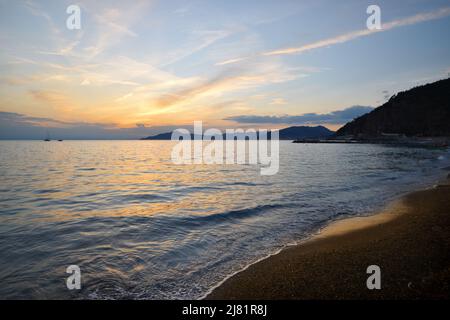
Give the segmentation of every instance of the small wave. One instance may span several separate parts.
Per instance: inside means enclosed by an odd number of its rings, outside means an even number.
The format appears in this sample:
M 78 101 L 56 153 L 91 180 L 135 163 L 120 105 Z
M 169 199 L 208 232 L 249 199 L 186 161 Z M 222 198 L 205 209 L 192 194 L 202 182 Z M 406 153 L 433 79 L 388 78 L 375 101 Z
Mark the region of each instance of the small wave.
M 39 189 L 32 192 L 35 194 L 41 194 L 56 193 L 61 191 L 57 189 Z
M 244 209 L 227 211 L 210 215 L 204 216 L 197 216 L 195 215 L 182 218 L 178 221 L 182 224 L 199 225 L 203 225 L 206 223 L 218 223 L 227 221 L 232 220 L 244 219 L 260 215 L 261 214 L 272 211 L 272 210 L 286 207 L 286 205 L 278 204 L 272 204 L 270 205 L 262 205 Z
M 222 190 L 223 188 L 216 186 L 209 185 L 207 186 L 192 186 L 180 187 L 172 190 L 173 193 L 180 193 L 185 194 L 199 192 L 203 192 L 217 190 Z
M 266 184 L 257 183 L 249 182 L 231 182 L 229 183 L 225 183 L 225 185 L 230 186 L 253 186 L 268 185 Z
M 393 181 L 398 179 L 398 177 L 385 177 L 380 179 L 382 181 Z
M 171 230 L 189 230 L 196 227 L 204 227 L 213 224 L 217 224 L 227 222 L 231 222 L 235 220 L 242 220 L 257 216 L 291 206 L 288 204 L 271 204 L 269 205 L 262 205 L 243 209 L 226 211 L 208 215 L 191 215 L 182 217 L 178 216 L 169 216 L 167 215 L 155 217 L 142 217 L 140 216 L 124 218 L 128 225 L 137 224 L 144 225 L 148 225 L 150 224 L 156 226 L 160 231 L 167 227 Z
M 140 202 L 156 202 L 167 201 L 172 200 L 168 197 L 149 193 L 144 193 L 140 194 L 133 194 L 120 196 L 114 198 L 119 202 L 133 203 Z

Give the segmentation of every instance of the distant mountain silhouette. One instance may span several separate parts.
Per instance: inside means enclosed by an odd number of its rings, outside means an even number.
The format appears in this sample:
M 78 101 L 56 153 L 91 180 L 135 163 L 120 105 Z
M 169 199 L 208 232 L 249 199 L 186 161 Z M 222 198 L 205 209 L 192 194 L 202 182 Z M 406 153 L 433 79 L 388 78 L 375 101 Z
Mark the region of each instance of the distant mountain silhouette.
M 332 136 L 335 132 L 330 130 L 323 126 L 317 126 L 313 127 L 305 126 L 293 126 L 279 130 L 279 136 L 280 140 L 310 139 L 317 138 L 326 138 Z M 141 140 L 171 140 L 172 132 L 162 133 L 157 135 L 146 137 Z M 270 132 L 268 135 L 270 139 Z M 191 139 L 193 136 L 191 133 Z
M 152 136 L 149 136 L 145 138 L 140 139 L 143 140 L 171 140 L 171 138 L 172 132 L 165 132 L 167 133 L 163 133 Z
M 334 132 L 323 126 L 317 126 L 313 127 L 307 126 L 294 126 L 286 128 L 279 130 L 280 140 L 287 140 L 304 139 L 321 138 L 325 138 L 330 136 L 334 134 Z
M 358 138 L 381 136 L 383 134 L 402 134 L 408 136 L 450 136 L 450 78 L 401 92 L 391 97 L 389 101 L 369 113 L 359 117 L 345 125 L 336 132 L 336 136 L 342 136 L 351 135 Z

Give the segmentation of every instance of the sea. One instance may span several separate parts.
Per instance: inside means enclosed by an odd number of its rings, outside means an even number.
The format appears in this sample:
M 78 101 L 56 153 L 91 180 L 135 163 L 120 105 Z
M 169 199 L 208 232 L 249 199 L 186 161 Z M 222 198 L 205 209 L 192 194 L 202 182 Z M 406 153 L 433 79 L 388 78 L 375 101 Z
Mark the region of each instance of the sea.
M 443 169 L 449 166 L 450 150 L 363 144 L 294 144 L 288 141 L 280 141 L 280 168 L 276 175 L 261 175 L 259 164 L 174 164 L 171 159 L 172 141 L 0 141 L 0 299 L 200 299 L 226 279 L 250 265 L 291 245 L 307 239 L 331 222 L 342 218 L 372 214 L 403 194 L 418 189 L 431 187 L 447 174 Z M 72 265 L 79 266 L 81 288 L 69 290 L 67 286 L 67 268 Z

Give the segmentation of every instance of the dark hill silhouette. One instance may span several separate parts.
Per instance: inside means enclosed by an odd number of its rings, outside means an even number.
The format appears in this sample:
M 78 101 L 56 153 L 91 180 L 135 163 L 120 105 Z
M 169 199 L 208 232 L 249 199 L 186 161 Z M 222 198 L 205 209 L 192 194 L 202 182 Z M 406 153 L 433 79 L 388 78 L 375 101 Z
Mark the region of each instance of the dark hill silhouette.
M 280 140 L 310 139 L 317 139 L 330 137 L 335 133 L 323 126 L 317 126 L 313 127 L 305 126 L 293 126 L 279 130 L 279 134 Z M 171 132 L 166 133 L 162 133 L 154 136 L 150 136 L 142 139 L 143 140 L 171 140 Z M 269 135 L 270 138 L 270 132 Z
M 152 136 L 149 136 L 145 138 L 140 139 L 143 140 L 171 140 L 171 138 L 172 132 L 165 132 L 167 133 L 163 133 Z
M 322 138 L 326 138 L 332 136 L 334 132 L 323 126 L 317 126 L 313 127 L 307 126 L 294 126 L 286 128 L 279 130 L 280 140 L 288 140 L 303 139 Z
M 403 134 L 407 136 L 450 136 L 450 78 L 401 92 L 394 96 L 387 102 L 369 113 L 359 117 L 345 125 L 336 132 L 336 136 L 342 136 L 351 135 L 358 138 L 381 136 L 383 133 L 388 134 Z

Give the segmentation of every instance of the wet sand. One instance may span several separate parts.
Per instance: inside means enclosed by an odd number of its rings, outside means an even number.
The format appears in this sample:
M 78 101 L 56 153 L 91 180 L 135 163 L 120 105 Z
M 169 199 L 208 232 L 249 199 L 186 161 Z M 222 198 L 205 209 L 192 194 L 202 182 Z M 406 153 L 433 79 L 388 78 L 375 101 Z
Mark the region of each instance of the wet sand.
M 296 246 L 290 247 L 273 256 L 259 262 L 230 278 L 208 295 L 205 299 L 450 299 L 450 180 L 433 188 L 412 193 L 387 206 L 382 212 L 374 216 L 346 219 L 332 224 L 310 240 Z M 367 290 L 366 281 L 369 276 L 366 272 L 368 265 L 378 265 L 381 269 L 381 290 Z

